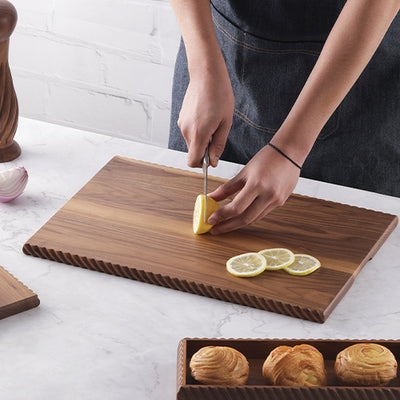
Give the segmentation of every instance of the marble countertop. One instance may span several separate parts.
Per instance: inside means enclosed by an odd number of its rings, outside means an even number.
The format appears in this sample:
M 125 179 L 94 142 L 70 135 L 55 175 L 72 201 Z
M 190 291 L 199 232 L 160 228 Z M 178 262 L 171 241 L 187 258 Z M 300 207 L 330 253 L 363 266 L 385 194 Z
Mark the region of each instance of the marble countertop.
M 176 358 L 178 341 L 185 337 L 263 338 L 400 339 L 400 226 L 396 228 L 372 260 L 362 269 L 355 282 L 324 324 L 320 324 L 237 305 L 27 256 L 22 253 L 22 246 L 35 232 L 115 155 L 119 155 L 187 170 L 185 154 L 147 145 L 22 118 L 15 138 L 22 148 L 22 156 L 13 162 L 0 164 L 0 170 L 20 165 L 24 165 L 30 175 L 28 185 L 22 196 L 10 203 L 0 204 L 0 265 L 40 296 L 40 307 L 0 320 L 0 398 L 6 400 L 41 400 L 46 399 L 69 400 L 126 400 L 173 400 L 176 395 Z M 311 196 L 400 215 L 400 199 L 301 178 L 294 192 Z M 209 171 L 211 175 L 230 179 L 241 169 L 240 165 L 220 161 L 218 168 Z

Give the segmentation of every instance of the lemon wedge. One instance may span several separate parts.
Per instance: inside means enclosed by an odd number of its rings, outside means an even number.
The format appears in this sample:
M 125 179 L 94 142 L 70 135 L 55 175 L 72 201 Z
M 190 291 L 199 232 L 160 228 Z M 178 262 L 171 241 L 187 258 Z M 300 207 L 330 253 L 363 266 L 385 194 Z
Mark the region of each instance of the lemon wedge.
M 226 267 L 228 272 L 233 275 L 239 277 L 252 277 L 261 274 L 265 269 L 267 263 L 265 258 L 261 255 L 257 253 L 251 252 L 231 257 L 226 263 Z
M 307 275 L 313 272 L 318 269 L 321 265 L 318 259 L 312 256 L 305 254 L 294 254 L 294 262 L 288 266 L 284 267 L 284 270 L 290 274 L 295 275 L 303 275 L 301 276 Z
M 262 255 L 266 260 L 266 270 L 276 270 L 284 268 L 290 265 L 294 262 L 295 258 L 293 252 L 288 249 L 282 248 L 273 248 L 271 249 L 265 249 L 258 252 L 258 254 Z
M 194 234 L 202 234 L 208 232 L 212 227 L 212 225 L 208 224 L 207 221 L 210 215 L 215 211 L 219 209 L 218 203 L 213 199 L 207 196 L 207 210 L 205 210 L 205 194 L 201 194 L 197 196 L 194 208 L 193 217 L 193 230 Z M 204 218 L 204 213 L 206 217 Z

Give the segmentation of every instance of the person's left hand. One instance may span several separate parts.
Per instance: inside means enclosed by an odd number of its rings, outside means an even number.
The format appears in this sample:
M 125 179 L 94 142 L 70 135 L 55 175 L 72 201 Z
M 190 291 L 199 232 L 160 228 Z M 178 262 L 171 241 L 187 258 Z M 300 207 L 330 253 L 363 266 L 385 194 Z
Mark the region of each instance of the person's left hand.
M 210 232 L 213 234 L 218 234 L 228 232 L 251 224 L 265 216 L 275 208 L 283 205 L 294 189 L 299 178 L 300 170 L 288 160 L 270 146 L 265 146 L 253 157 L 237 176 L 220 186 L 214 191 L 208 195 L 218 202 L 238 192 L 234 199 L 229 203 L 223 206 L 209 217 L 208 221 L 211 225 L 215 225 Z

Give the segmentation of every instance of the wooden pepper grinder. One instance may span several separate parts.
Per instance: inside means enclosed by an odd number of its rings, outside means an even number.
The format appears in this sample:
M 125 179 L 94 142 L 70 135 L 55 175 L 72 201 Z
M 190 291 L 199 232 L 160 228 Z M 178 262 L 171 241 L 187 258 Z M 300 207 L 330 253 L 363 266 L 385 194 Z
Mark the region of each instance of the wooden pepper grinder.
M 18 121 L 18 103 L 8 62 L 9 39 L 15 27 L 17 20 L 17 12 L 13 4 L 6 0 L 0 0 L 0 162 L 5 162 L 10 161 L 16 158 L 20 155 L 21 151 L 20 147 L 13 139 L 17 129 Z

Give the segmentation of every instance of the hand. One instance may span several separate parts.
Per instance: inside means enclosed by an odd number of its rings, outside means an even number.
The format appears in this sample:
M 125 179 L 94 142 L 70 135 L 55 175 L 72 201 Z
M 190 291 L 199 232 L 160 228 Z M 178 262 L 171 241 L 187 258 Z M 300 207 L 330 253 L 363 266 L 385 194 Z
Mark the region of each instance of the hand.
M 212 141 L 209 148 L 210 165 L 215 167 L 225 147 L 226 140 L 232 124 L 234 105 L 234 97 L 229 77 L 225 67 L 223 65 L 222 72 L 218 73 L 214 70 L 211 74 L 205 73 L 202 77 L 191 78 L 190 82 L 185 95 L 178 122 L 178 125 L 184 137 L 188 147 L 188 155 L 187 164 L 191 167 L 201 167 L 204 154 L 211 137 Z
M 209 217 L 208 221 L 211 225 L 215 225 L 211 231 L 212 235 L 231 231 L 248 225 L 262 218 L 277 207 L 282 206 L 293 191 L 299 178 L 300 170 L 288 160 L 275 150 L 269 146 L 265 146 L 255 155 L 236 177 L 225 183 L 208 195 L 217 201 L 221 201 L 225 199 L 229 196 L 239 192 L 231 202 L 217 210 Z

